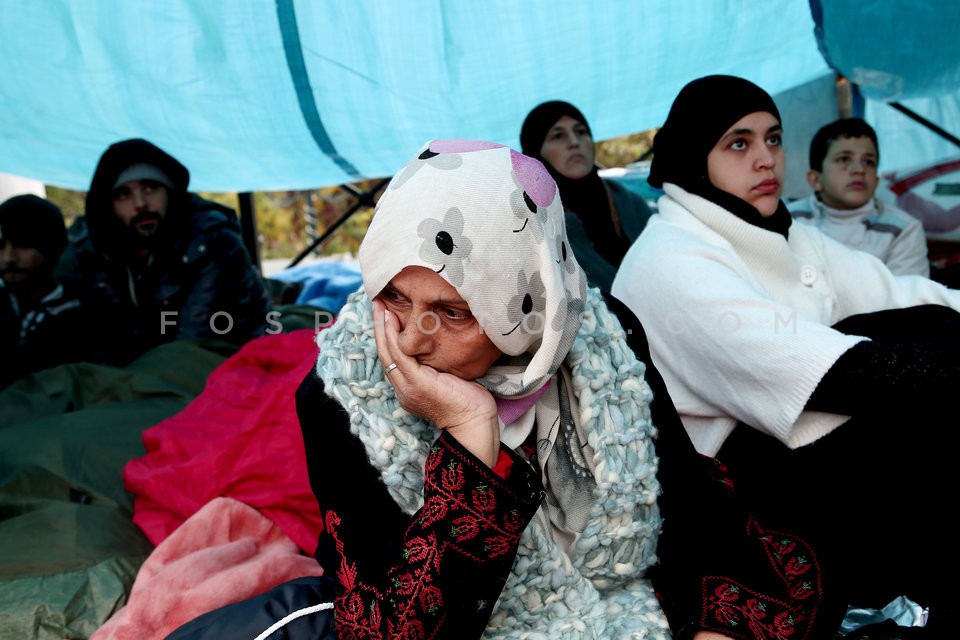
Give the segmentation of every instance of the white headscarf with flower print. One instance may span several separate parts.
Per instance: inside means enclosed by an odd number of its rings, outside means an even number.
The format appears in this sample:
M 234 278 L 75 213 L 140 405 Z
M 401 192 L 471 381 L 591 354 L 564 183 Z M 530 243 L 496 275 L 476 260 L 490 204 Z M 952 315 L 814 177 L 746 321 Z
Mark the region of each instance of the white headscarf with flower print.
M 498 144 L 469 140 L 441 140 L 428 142 L 395 176 L 376 205 L 376 212 L 358 252 L 366 295 L 373 299 L 404 267 L 416 265 L 432 269 L 459 292 L 491 341 L 506 354 L 519 357 L 513 366 L 495 366 L 478 381 L 499 397 L 522 397 L 540 389 L 558 369 L 578 331 L 586 290 L 585 278 L 567 243 L 562 205 L 554 181 L 540 162 Z

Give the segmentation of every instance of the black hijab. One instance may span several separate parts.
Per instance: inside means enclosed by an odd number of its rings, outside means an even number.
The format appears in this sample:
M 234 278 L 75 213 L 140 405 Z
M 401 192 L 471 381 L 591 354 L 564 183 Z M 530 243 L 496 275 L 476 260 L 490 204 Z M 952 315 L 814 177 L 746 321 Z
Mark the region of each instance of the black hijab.
M 665 182 L 673 183 L 687 191 L 708 199 L 755 226 L 779 233 L 786 237 L 792 219 L 782 200 L 773 215 L 765 218 L 749 203 L 712 185 L 707 176 L 707 156 L 729 127 L 745 116 L 755 112 L 768 112 L 781 121 L 780 114 L 771 96 L 752 82 L 735 76 L 711 75 L 691 81 L 680 92 L 674 101 L 665 123 L 654 138 L 654 155 L 648 180 L 650 185 L 660 189 Z
M 587 120 L 575 106 L 563 101 L 549 101 L 540 104 L 528 113 L 523 123 L 520 136 L 522 154 L 541 160 L 557 184 L 564 208 L 574 213 L 583 225 L 588 238 L 596 251 L 613 265 L 619 265 L 630 243 L 615 230 L 611 216 L 611 204 L 606 188 L 595 163 L 590 173 L 580 179 L 572 180 L 562 175 L 542 157 L 540 152 L 547 134 L 560 118 L 566 115 L 578 121 L 591 131 Z

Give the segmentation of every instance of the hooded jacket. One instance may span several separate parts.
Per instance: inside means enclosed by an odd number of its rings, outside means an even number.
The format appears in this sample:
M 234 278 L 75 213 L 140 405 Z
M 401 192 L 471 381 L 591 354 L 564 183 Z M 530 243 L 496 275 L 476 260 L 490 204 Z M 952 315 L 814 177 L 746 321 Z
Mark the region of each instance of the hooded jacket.
M 233 210 L 188 192 L 189 172 L 180 162 L 145 139 L 131 139 L 112 144 L 103 154 L 96 169 L 86 199 L 86 213 L 76 219 L 69 232 L 70 247 L 60 267 L 65 277 L 78 279 L 98 308 L 98 329 L 96 338 L 104 341 L 107 362 L 122 364 L 156 345 L 176 340 L 209 337 L 240 344 L 265 332 L 271 303 L 263 281 L 242 242 L 237 216 Z M 169 178 L 173 187 L 168 187 L 168 207 L 145 264 L 135 258 L 127 230 L 113 212 L 113 192 L 118 176 L 129 167 L 140 162 L 154 166 Z

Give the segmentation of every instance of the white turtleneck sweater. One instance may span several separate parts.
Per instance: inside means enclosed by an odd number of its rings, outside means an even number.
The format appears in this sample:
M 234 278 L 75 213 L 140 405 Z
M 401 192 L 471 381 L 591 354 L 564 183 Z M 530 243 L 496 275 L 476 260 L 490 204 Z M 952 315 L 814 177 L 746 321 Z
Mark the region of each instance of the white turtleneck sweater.
M 960 294 L 922 276 L 896 276 L 873 255 L 847 247 L 809 225 L 792 224 L 787 241 L 781 234 L 755 227 L 708 200 L 667 183 L 658 211 L 624 258 L 612 287 L 612 294 L 624 302 L 640 319 L 648 336 L 651 352 L 696 449 L 707 455 L 715 455 L 738 421 L 754 426 L 795 448 L 811 443 L 847 420 L 847 416 L 804 410 L 804 406 L 826 372 L 845 351 L 866 338 L 844 335 L 830 326 L 849 315 L 928 303 L 943 304 L 960 310 Z
M 895 274 L 913 274 L 929 277 L 930 271 L 925 232 L 920 220 L 888 203 L 872 198 L 861 207 L 849 210 L 835 209 L 825 204 L 814 194 L 806 198 L 790 203 L 788 208 L 795 220 L 818 227 L 822 231 L 845 245 L 876 255 Z

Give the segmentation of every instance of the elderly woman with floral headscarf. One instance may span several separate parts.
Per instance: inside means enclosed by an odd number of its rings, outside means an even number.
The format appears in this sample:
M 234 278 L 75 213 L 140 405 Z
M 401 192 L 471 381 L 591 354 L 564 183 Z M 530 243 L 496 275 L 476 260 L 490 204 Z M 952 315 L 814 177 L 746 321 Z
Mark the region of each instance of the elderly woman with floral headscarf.
M 808 628 L 820 596 L 801 582 L 818 580 L 816 570 L 797 569 L 797 558 L 815 558 L 800 541 L 780 533 L 775 539 L 736 509 L 721 469 L 695 451 L 650 359 L 643 328 L 622 304 L 589 287 L 568 245 L 558 187 L 540 162 L 496 143 L 438 139 L 425 145 L 394 177 L 379 202 L 359 254 L 364 286 L 350 297 L 333 326 L 318 334 L 319 359 L 296 393 L 310 480 L 325 524 L 315 552 L 328 584 L 287 583 L 263 596 L 271 602 L 225 613 L 235 638 L 238 620 L 266 610 L 281 618 L 330 623 L 320 609 L 326 588 L 334 590 L 335 633 L 327 626 L 297 637 L 354 639 L 387 638 L 542 638 L 559 639 L 669 638 L 672 634 L 657 597 L 685 603 L 682 616 L 707 606 L 695 577 L 753 571 L 751 586 L 764 591 L 770 619 L 789 617 L 793 628 Z M 689 634 L 703 629 L 695 615 L 673 626 Z M 674 578 L 655 593 L 648 575 L 657 572 Z M 295 601 L 308 604 L 285 616 Z M 177 640 L 208 638 L 187 634 Z
M 650 388 L 620 326 L 586 282 L 567 242 L 556 185 L 540 163 L 501 145 L 481 142 L 432 141 L 397 173 L 382 196 L 359 253 L 363 285 L 340 312 L 336 324 L 320 334 L 318 367 L 297 393 L 311 482 L 326 522 L 316 555 L 328 574 L 338 574 L 345 589 L 336 604 L 339 637 L 480 637 L 514 637 L 525 629 L 556 637 L 613 637 L 630 629 L 667 638 L 666 624 L 644 570 L 653 563 L 660 522 Z M 622 619 L 608 619 L 608 603 L 597 585 L 621 594 Z
M 805 547 L 797 543 L 771 563 L 766 546 L 729 504 L 728 489 L 711 463 L 694 451 L 649 356 L 642 327 L 622 305 L 585 286 L 584 275 L 569 248 L 557 186 L 540 162 L 493 143 L 442 140 L 429 143 L 395 176 L 382 197 L 359 253 L 364 286 L 345 305 L 334 326 L 320 334 L 318 364 L 297 393 L 311 482 L 326 521 L 316 554 L 328 575 L 337 575 L 343 588 L 337 599 L 337 628 L 342 637 L 517 638 L 668 638 L 668 626 L 646 573 L 657 560 L 658 533 L 671 563 L 657 568 L 676 575 L 724 572 L 731 548 L 745 549 L 736 562 L 759 565 L 782 610 L 803 619 L 815 596 L 800 604 L 780 565 Z M 679 525 L 717 512 L 710 541 Z M 672 597 L 698 609 L 702 594 L 681 589 Z
M 915 604 L 897 621 L 905 626 L 923 622 L 911 613 L 929 606 L 929 637 L 942 637 L 956 607 L 957 556 L 935 541 L 951 528 L 941 498 L 956 489 L 953 435 L 942 419 L 956 410 L 952 398 L 960 379 L 960 294 L 921 276 L 896 276 L 875 256 L 848 248 L 808 225 L 794 225 L 781 199 L 784 171 L 781 119 L 772 97 L 750 81 L 716 74 L 692 81 L 681 90 L 656 138 L 649 182 L 665 190 L 657 213 L 625 258 L 611 291 L 639 317 L 650 339 L 651 352 L 696 449 L 723 462 L 740 495 L 766 524 L 798 532 L 819 552 L 824 588 L 841 602 L 832 612 L 838 625 L 845 605 L 876 611 L 903 595 Z M 712 622 L 735 638 L 754 619 L 749 591 L 731 589 Z

